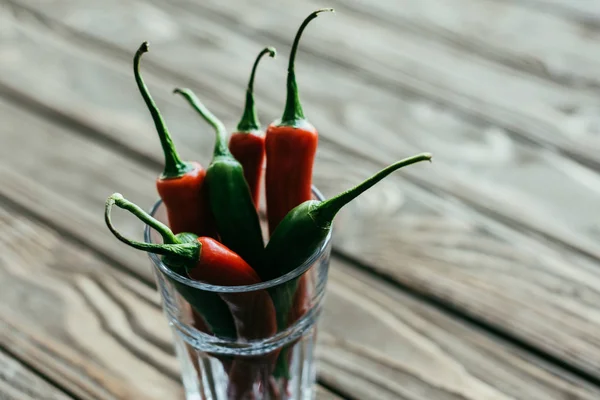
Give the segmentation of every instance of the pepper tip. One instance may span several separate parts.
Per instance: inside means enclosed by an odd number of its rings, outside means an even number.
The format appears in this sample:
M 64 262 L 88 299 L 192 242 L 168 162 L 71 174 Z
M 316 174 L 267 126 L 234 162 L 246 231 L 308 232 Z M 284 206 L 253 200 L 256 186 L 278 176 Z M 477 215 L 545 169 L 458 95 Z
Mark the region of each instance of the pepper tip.
M 126 199 L 124 197 L 122 194 L 118 193 L 113 193 L 112 195 L 108 197 L 106 204 L 108 205 L 118 204 Z
M 149 51 L 149 43 L 146 41 L 144 41 L 140 46 L 138 50 L 138 53 L 145 53 Z
M 322 8 L 315 11 L 314 14 L 316 16 L 321 13 L 324 12 L 328 12 L 335 13 L 335 12 L 334 8 Z

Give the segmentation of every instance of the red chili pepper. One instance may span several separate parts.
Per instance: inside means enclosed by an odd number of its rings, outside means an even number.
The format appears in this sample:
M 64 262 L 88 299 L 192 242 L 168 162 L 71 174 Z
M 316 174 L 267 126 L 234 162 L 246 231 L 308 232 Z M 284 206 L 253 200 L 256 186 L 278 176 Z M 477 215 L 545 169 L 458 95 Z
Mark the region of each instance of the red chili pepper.
M 120 193 L 115 193 L 107 199 L 105 211 L 105 220 L 109 229 L 117 239 L 134 248 L 148 252 L 162 255 L 164 264 L 175 272 L 195 280 L 219 286 L 235 286 L 250 285 L 262 282 L 257 273 L 240 256 L 212 238 L 198 237 L 189 233 L 175 234 L 165 225 L 153 218 L 138 206 L 127 200 Z M 259 290 L 245 292 L 221 293 L 220 297 L 225 301 L 233 318 L 238 338 L 250 341 L 271 338 L 277 331 L 275 307 L 267 290 Z M 252 387 L 264 366 L 272 366 L 278 354 L 278 350 L 266 355 L 234 360 L 230 370 L 230 392 L 237 394 L 235 398 L 242 398 Z M 129 211 L 158 232 L 162 236 L 164 244 L 144 243 L 128 239 L 119 233 L 113 225 L 111 219 L 111 211 L 114 205 Z M 183 292 L 176 286 L 184 298 L 192 305 L 196 303 L 194 289 L 188 288 Z
M 262 282 L 255 270 L 236 253 L 214 239 L 206 237 L 201 237 L 188 233 L 175 235 L 168 227 L 152 217 L 138 206 L 127 200 L 120 193 L 115 193 L 108 198 L 106 203 L 105 220 L 108 227 L 115 237 L 124 243 L 134 248 L 148 252 L 162 255 L 164 264 L 182 276 L 187 276 L 194 280 L 220 286 L 240 286 L 256 284 Z M 267 291 L 257 291 L 221 294 L 225 300 L 234 303 L 234 299 L 243 298 L 248 302 L 241 302 L 235 305 L 231 311 L 234 317 L 252 315 L 250 320 L 243 318 L 235 324 L 240 328 L 237 334 L 246 339 L 255 339 L 264 338 L 276 332 L 275 314 L 273 305 Z M 139 242 L 126 238 L 117 231 L 112 224 L 110 215 L 113 205 L 129 211 L 158 232 L 163 238 L 165 244 L 155 244 Z M 260 297 L 260 305 L 265 307 L 256 307 L 256 300 Z
M 162 117 L 145 84 L 139 71 L 139 66 L 142 55 L 148 51 L 148 43 L 144 41 L 137 51 L 134 58 L 134 73 L 137 85 L 144 100 L 151 114 L 160 139 L 165 158 L 165 164 L 164 171 L 156 181 L 157 190 L 166 207 L 170 228 L 174 233 L 189 232 L 198 235 L 216 237 L 216 231 L 210 210 L 204 183 L 206 172 L 200 163 L 182 161 L 176 150 L 165 122 Z
M 310 21 L 317 17 L 320 12 L 334 10 L 329 8 L 318 10 L 310 14 L 302 23 L 297 33 L 293 43 L 289 60 L 287 82 L 287 99 L 282 119 L 274 122 L 267 128 L 265 143 L 267 164 L 266 181 L 267 210 L 270 233 L 273 233 L 279 223 L 291 209 L 312 198 L 312 170 L 318 142 L 318 132 L 305 118 L 299 97 L 295 76 L 294 63 L 299 41 L 303 31 Z
M 270 235 L 274 232 L 277 226 L 292 209 L 304 202 L 312 199 L 312 171 L 318 143 L 318 132 L 305 118 L 299 96 L 294 67 L 295 58 L 300 39 L 306 26 L 322 12 L 334 10 L 328 8 L 314 11 L 302 23 L 296 34 L 290 54 L 288 67 L 286 104 L 282 118 L 274 122 L 267 128 L 265 144 L 267 164 L 266 179 L 267 213 Z M 294 322 L 304 314 L 307 298 L 305 277 L 301 277 L 301 287 L 296 293 L 286 322 L 290 324 Z M 290 359 L 289 348 L 286 348 L 277 363 L 276 370 L 276 377 L 286 376 Z
M 256 284 L 262 282 L 253 268 L 238 255 L 216 240 L 206 237 L 200 237 L 187 233 L 175 235 L 168 227 L 150 216 L 138 206 L 125 199 L 120 194 L 116 193 L 109 197 L 106 204 L 105 219 L 110 230 L 118 239 L 132 247 L 144 251 L 163 255 L 163 262 L 174 271 L 195 280 L 218 286 L 240 286 Z M 262 339 L 268 337 L 276 332 L 276 324 L 274 306 L 267 292 L 263 290 L 237 293 L 225 293 L 220 296 L 230 305 L 230 310 L 234 318 L 239 337 L 250 340 L 255 339 Z M 110 212 L 113 205 L 128 210 L 159 233 L 163 238 L 165 244 L 153 244 L 134 241 L 124 237 L 113 227 L 110 216 Z
M 232 134 L 229 141 L 229 148 L 234 157 L 239 161 L 243 168 L 245 178 L 250 190 L 255 205 L 257 209 L 259 205 L 260 187 L 260 183 L 262 176 L 265 153 L 265 142 L 264 133 L 261 128 L 256 109 L 253 91 L 254 80 L 257 67 L 261 58 L 266 54 L 273 58 L 276 56 L 276 50 L 272 47 L 267 47 L 260 52 L 254 63 L 250 77 L 246 93 L 246 101 L 243 115 L 237 127 L 237 131 Z

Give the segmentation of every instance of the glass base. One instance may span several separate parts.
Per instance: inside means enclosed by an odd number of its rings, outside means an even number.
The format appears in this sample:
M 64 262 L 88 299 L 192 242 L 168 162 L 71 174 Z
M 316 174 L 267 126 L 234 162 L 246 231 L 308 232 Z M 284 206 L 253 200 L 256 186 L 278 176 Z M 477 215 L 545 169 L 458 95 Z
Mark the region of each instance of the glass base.
M 185 340 L 177 330 L 173 329 L 176 352 L 182 367 L 182 378 L 187 400 L 313 400 L 315 396 L 314 386 L 316 371 L 313 356 L 316 337 L 316 327 L 313 325 L 295 342 L 272 353 L 252 357 L 209 354 L 196 348 Z

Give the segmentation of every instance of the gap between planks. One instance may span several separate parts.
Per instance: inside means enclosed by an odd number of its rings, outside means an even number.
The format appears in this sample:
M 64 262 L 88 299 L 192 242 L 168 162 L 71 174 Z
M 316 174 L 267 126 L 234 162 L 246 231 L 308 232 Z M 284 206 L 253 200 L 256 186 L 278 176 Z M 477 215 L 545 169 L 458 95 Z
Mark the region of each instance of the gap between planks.
M 79 399 L 71 393 L 65 388 L 60 386 L 58 382 L 54 382 L 45 375 L 11 353 L 10 349 L 4 347 L 0 342 L 0 398 L 8 400 L 10 399 L 29 400 L 74 400 Z

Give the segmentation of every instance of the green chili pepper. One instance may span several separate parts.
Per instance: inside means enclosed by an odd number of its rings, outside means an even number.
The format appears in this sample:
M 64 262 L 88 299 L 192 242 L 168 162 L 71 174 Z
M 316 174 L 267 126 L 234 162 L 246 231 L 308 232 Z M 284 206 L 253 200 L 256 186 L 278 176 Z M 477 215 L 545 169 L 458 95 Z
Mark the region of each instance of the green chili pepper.
M 274 231 L 268 243 L 265 253 L 265 271 L 270 274 L 265 279 L 272 279 L 292 271 L 314 254 L 330 232 L 332 223 L 335 216 L 344 206 L 387 176 L 398 169 L 421 161 L 430 160 L 432 156 L 428 153 L 423 153 L 397 162 L 385 168 L 355 187 L 323 202 L 312 200 L 304 202 L 290 211 Z
M 247 183 L 245 179 L 242 165 L 236 160 L 229 150 L 226 136 L 226 130 L 222 122 L 204 106 L 193 92 L 188 89 L 175 89 L 175 93 L 181 94 L 188 102 L 216 131 L 216 141 L 212 160 L 206 172 L 206 178 L 211 208 L 216 221 L 217 229 L 223 244 L 238 254 L 256 270 L 262 278 L 262 270 L 264 250 L 264 244 L 258 215 Z
M 422 161 L 431 159 L 431 154 L 425 153 L 402 160 L 387 167 L 355 187 L 323 202 L 312 200 L 307 201 L 292 209 L 273 232 L 265 251 L 265 271 L 272 274 L 266 279 L 273 279 L 291 271 L 310 258 L 320 247 L 330 232 L 333 220 L 340 209 L 368 189 L 399 168 Z M 288 315 L 293 299 L 297 283 L 297 278 L 273 288 L 270 292 L 276 306 L 278 325 L 279 330 L 286 327 Z
M 323 202 L 312 200 L 304 202 L 290 211 L 276 228 L 267 245 L 265 253 L 265 271 L 271 273 L 266 279 L 272 279 L 285 274 L 300 266 L 318 250 L 330 232 L 334 218 L 341 208 L 396 170 L 421 161 L 430 160 L 432 156 L 427 152 L 397 162 L 380 171 L 357 186 Z M 285 283 L 272 288 L 269 291 L 275 305 L 277 316 L 278 331 L 287 328 L 288 316 L 291 309 L 299 278 L 295 278 Z M 286 348 L 280 354 L 273 376 L 289 378 L 287 353 L 290 349 Z
M 293 270 L 311 257 L 320 247 L 330 232 L 333 220 L 336 214 L 347 204 L 393 172 L 403 167 L 422 161 L 431 160 L 431 154 L 423 153 L 397 162 L 385 168 L 355 187 L 325 201 L 310 200 L 302 203 L 289 212 L 275 230 L 270 238 L 265 251 L 265 271 L 271 274 L 265 278 L 272 279 L 281 276 Z M 281 299 L 280 304 L 291 304 L 292 299 Z M 281 317 L 287 318 L 287 310 L 280 311 L 286 311 L 286 315 Z M 285 323 L 282 319 L 281 324 Z

